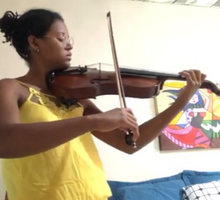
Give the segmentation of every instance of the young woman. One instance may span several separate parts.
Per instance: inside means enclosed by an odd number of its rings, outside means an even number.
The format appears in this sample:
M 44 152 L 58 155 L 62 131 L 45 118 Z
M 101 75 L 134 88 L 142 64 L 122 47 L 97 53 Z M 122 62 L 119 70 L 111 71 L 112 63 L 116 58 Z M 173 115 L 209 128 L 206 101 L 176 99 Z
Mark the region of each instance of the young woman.
M 0 81 L 0 158 L 2 158 L 2 173 L 9 200 L 106 200 L 112 194 L 106 180 L 101 161 L 93 141 L 91 134 L 108 144 L 124 152 L 131 154 L 139 150 L 158 136 L 161 132 L 186 104 L 200 86 L 206 76 L 197 70 L 184 71 L 179 73 L 187 78 L 187 85 L 172 105 L 166 110 L 154 118 L 139 126 L 131 110 L 115 108 L 106 112 L 101 112 L 90 100 L 84 100 L 68 108 L 61 104 L 49 91 L 45 82 L 45 76 L 51 69 L 68 68 L 70 64 L 72 46 L 68 31 L 63 19 L 58 13 L 43 9 L 31 9 L 19 17 L 10 11 L 6 12 L 0 20 L 0 29 L 7 41 L 12 44 L 18 54 L 28 63 L 29 71 L 24 76 L 13 79 L 6 78 Z M 124 141 L 124 129 L 130 129 L 134 134 L 133 138 L 137 144 L 137 150 L 127 146 Z

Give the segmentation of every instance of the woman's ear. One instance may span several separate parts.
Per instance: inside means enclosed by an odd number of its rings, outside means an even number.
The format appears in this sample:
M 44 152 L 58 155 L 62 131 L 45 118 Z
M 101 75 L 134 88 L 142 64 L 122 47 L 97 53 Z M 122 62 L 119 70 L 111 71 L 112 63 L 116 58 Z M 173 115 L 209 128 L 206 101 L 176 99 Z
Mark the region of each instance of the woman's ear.
M 28 42 L 30 47 L 30 50 L 37 52 L 39 52 L 39 44 L 38 43 L 39 39 L 32 35 L 31 34 L 28 38 Z

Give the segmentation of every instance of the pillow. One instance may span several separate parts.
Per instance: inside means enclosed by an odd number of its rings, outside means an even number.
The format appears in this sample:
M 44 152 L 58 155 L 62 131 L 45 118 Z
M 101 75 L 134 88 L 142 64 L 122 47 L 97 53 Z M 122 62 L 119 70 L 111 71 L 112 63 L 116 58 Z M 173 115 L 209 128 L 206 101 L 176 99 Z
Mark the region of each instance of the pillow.
M 198 184 L 191 185 L 184 187 L 183 188 L 183 200 L 219 200 L 220 198 L 220 181 L 211 181 L 213 182 Z
M 207 183 L 212 181 L 216 181 L 220 180 L 220 171 L 210 172 L 204 172 L 188 170 L 184 170 L 182 176 L 182 178 L 186 185 L 192 185 L 202 183 Z
M 181 173 L 170 176 L 161 178 L 158 178 L 145 181 L 137 182 L 126 182 L 114 181 L 110 181 L 109 179 L 108 183 L 111 189 L 112 195 L 112 196 L 107 199 L 110 200 L 117 200 L 117 190 L 122 187 L 132 186 L 136 185 L 140 185 L 145 184 L 143 185 L 150 184 L 148 185 L 155 184 L 165 182 L 165 183 L 168 182 L 168 184 L 170 180 L 181 180 L 182 183 L 182 173 Z M 184 184 L 183 186 L 185 186 Z
M 117 189 L 117 200 L 182 200 L 182 189 L 185 185 L 183 181 L 181 180 L 169 180 L 171 181 L 162 182 L 151 184 L 146 184 L 136 185 L 124 187 Z

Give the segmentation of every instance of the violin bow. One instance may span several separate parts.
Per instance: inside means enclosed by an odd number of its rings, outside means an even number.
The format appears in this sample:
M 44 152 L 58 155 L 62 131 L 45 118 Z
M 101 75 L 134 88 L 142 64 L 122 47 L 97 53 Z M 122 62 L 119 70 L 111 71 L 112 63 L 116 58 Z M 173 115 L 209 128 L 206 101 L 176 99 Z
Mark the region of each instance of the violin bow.
M 109 11 L 107 14 L 107 19 L 109 32 L 111 47 L 113 59 L 115 71 L 117 84 L 118 91 L 119 95 L 119 99 L 121 108 L 127 108 L 125 98 L 125 94 L 123 85 L 121 77 L 121 75 L 118 62 L 116 51 L 114 39 L 112 25 L 111 14 Z M 126 144 L 133 147 L 134 148 L 136 148 L 136 144 L 132 139 L 133 134 L 131 130 L 127 130 L 125 134 L 125 140 Z

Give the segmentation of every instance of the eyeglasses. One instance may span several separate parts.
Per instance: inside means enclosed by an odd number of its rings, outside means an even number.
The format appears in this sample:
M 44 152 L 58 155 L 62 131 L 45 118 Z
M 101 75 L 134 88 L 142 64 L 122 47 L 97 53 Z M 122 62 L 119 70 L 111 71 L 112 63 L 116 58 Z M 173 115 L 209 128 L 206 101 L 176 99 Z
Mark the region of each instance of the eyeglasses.
M 63 43 L 73 45 L 74 42 L 73 37 L 67 37 L 63 35 L 64 36 L 55 36 L 45 35 L 42 37 L 50 38 L 54 38 L 58 40 Z

